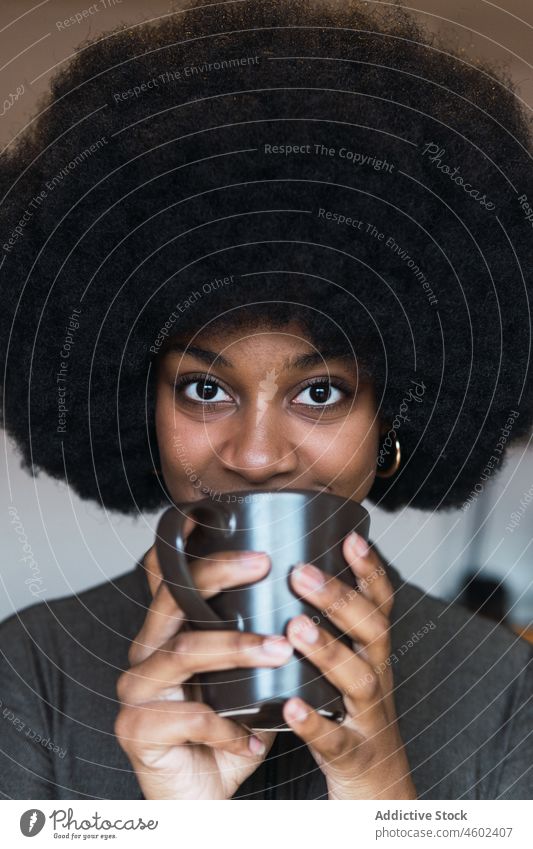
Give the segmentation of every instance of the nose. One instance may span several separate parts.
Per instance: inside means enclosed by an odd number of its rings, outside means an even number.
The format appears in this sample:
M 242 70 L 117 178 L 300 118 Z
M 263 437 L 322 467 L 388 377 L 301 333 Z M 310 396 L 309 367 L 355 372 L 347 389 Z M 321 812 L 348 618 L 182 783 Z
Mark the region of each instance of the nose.
M 231 433 L 218 448 L 218 455 L 226 470 L 238 475 L 248 485 L 263 485 L 272 483 L 272 478 L 277 480 L 282 476 L 293 476 L 297 469 L 297 461 L 296 447 L 291 440 L 288 431 L 288 424 L 272 403 L 263 408 L 252 405 L 242 409 L 238 418 L 231 421 Z

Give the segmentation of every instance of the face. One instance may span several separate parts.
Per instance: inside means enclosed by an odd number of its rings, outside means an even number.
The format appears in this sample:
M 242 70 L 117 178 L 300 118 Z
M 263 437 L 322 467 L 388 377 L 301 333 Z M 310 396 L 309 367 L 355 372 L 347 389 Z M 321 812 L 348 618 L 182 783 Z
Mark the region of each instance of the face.
M 290 322 L 282 328 L 254 327 L 232 331 L 207 332 L 191 337 L 174 336 L 171 346 L 158 357 L 157 376 L 156 427 L 163 479 L 174 501 L 191 501 L 229 491 L 298 488 L 328 492 L 361 502 L 369 492 L 375 477 L 380 429 L 372 380 L 364 376 L 355 359 L 329 358 L 318 352 L 299 325 Z

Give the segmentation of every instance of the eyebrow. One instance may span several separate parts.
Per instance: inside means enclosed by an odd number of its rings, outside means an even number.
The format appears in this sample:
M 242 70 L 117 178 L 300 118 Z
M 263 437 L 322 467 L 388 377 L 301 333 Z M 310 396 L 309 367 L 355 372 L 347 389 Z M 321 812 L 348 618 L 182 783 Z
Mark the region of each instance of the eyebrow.
M 167 351 L 179 353 L 180 352 L 193 356 L 211 366 L 216 361 L 221 365 L 229 367 L 233 367 L 233 364 L 220 354 L 194 345 L 187 345 L 177 342 L 168 343 Z
M 332 359 L 341 360 L 354 363 L 355 359 L 354 355 L 348 352 L 342 352 L 331 350 L 327 350 L 320 352 L 312 352 L 299 355 L 294 358 L 289 358 L 285 359 L 282 366 L 282 370 L 288 370 L 292 368 L 301 369 L 305 369 L 324 362 L 324 360 Z M 168 351 L 177 353 L 181 352 L 193 356 L 211 366 L 215 361 L 220 365 L 234 369 L 234 365 L 221 354 L 197 346 L 187 345 L 177 342 L 173 342 L 168 345 Z
M 318 351 L 300 355 L 292 359 L 287 359 L 284 361 L 283 368 L 288 369 L 292 368 L 303 369 L 322 363 L 326 360 L 341 360 L 353 362 L 354 358 L 349 352 L 341 353 L 337 351 L 329 350 Z

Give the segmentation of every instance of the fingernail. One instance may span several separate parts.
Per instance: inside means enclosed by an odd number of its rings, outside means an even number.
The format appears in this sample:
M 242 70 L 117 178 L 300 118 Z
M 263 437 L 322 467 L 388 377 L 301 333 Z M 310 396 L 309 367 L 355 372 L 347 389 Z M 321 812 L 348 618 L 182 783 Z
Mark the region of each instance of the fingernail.
M 317 590 L 323 587 L 324 583 L 324 577 L 320 570 L 310 564 L 299 564 L 293 568 L 293 572 L 300 585 L 310 590 Z
M 355 532 L 350 533 L 350 544 L 356 555 L 360 557 L 365 557 L 369 551 L 369 547 L 367 543 L 363 537 L 359 535 Z
M 256 736 L 252 735 L 249 739 L 249 743 L 248 743 L 250 751 L 255 755 L 262 755 L 266 751 L 266 747 L 264 743 Z
M 307 712 L 303 705 L 300 702 L 291 700 L 287 705 L 286 711 L 289 717 L 294 720 L 299 721 L 304 721 L 307 717 Z
M 298 636 L 307 643 L 311 644 L 317 641 L 319 634 L 318 630 L 310 618 L 305 615 L 300 615 L 291 621 L 290 628 L 293 635 Z
M 242 557 L 240 562 L 243 568 L 248 569 L 259 568 L 264 566 L 267 556 L 267 552 L 261 552 L 247 551 L 242 553 Z
M 261 646 L 262 650 L 269 655 L 279 657 L 289 657 L 293 652 L 293 647 L 284 637 L 270 636 L 264 638 Z

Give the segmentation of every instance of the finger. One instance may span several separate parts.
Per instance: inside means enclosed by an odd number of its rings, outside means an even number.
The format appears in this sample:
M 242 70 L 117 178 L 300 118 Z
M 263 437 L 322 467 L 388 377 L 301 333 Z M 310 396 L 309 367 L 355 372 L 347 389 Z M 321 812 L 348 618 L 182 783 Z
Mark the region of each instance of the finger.
M 141 628 L 129 647 L 128 656 L 130 666 L 134 666 L 140 663 L 157 649 L 164 644 L 181 629 L 185 620 L 185 615 L 177 604 L 165 582 L 161 581 L 154 595 Z
M 204 598 L 210 598 L 224 589 L 261 579 L 268 573 L 271 563 L 270 558 L 266 552 L 244 551 L 231 550 L 212 553 L 204 557 L 191 558 L 188 564 L 193 581 L 199 592 Z M 149 571 L 152 581 L 160 582 L 162 573 L 156 551 L 155 546 L 150 551 L 150 556 L 146 561 L 145 569 Z
M 261 579 L 269 572 L 271 563 L 270 558 L 265 552 L 241 551 L 221 551 L 202 558 L 195 559 L 188 564 L 191 575 L 200 595 L 208 599 L 225 589 Z
M 190 564 L 191 576 L 201 595 L 207 599 L 224 589 L 262 578 L 270 569 L 270 558 L 266 555 L 253 552 L 242 552 L 229 551 L 214 554 L 202 561 L 195 561 Z M 185 616 L 173 596 L 166 582 L 160 578 L 142 627 L 130 647 L 128 658 L 132 666 L 142 661 L 165 642 L 182 627 Z M 158 570 L 157 555 L 152 552 L 150 562 L 152 569 Z
M 374 664 L 382 662 L 390 653 L 390 635 L 388 618 L 372 602 L 355 589 L 337 578 L 330 576 L 311 564 L 300 564 L 291 571 L 291 583 L 295 590 L 309 603 L 320 609 L 321 613 L 333 622 L 342 633 L 350 637 L 354 643 L 360 644 L 365 650 L 361 655 Z
M 123 672 L 117 680 L 117 693 L 121 703 L 136 704 L 173 696 L 173 690 L 193 675 L 203 672 L 238 668 L 277 667 L 286 662 L 293 655 L 293 647 L 286 638 L 278 635 L 265 636 L 249 632 L 227 631 L 191 631 L 181 631 L 139 664 Z
M 285 702 L 282 710 L 285 720 L 292 730 L 328 764 L 332 764 L 340 769 L 352 760 L 359 744 L 363 741 L 363 737 L 347 725 L 329 720 L 319 714 L 308 704 L 300 698 L 294 697 Z
M 379 705 L 382 697 L 379 678 L 371 665 L 324 629 L 316 626 L 307 615 L 300 615 L 290 620 L 287 629 L 287 635 L 292 645 L 320 670 L 323 674 L 343 695 L 346 708 L 350 715 L 357 715 L 362 717 L 368 712 L 367 722 L 371 721 L 371 711 Z
M 353 532 L 343 542 L 343 553 L 352 570 L 358 579 L 358 584 L 363 595 L 375 604 L 384 615 L 390 617 L 394 600 L 394 590 L 387 575 L 385 567 L 376 551 L 360 536 Z
M 121 746 L 130 757 L 146 767 L 156 767 L 158 759 L 174 746 L 190 743 L 203 744 L 251 759 L 261 760 L 267 750 L 267 740 L 254 734 L 230 719 L 221 717 L 207 705 L 197 702 L 160 702 L 155 701 L 139 706 L 122 707 L 115 721 L 114 732 Z

